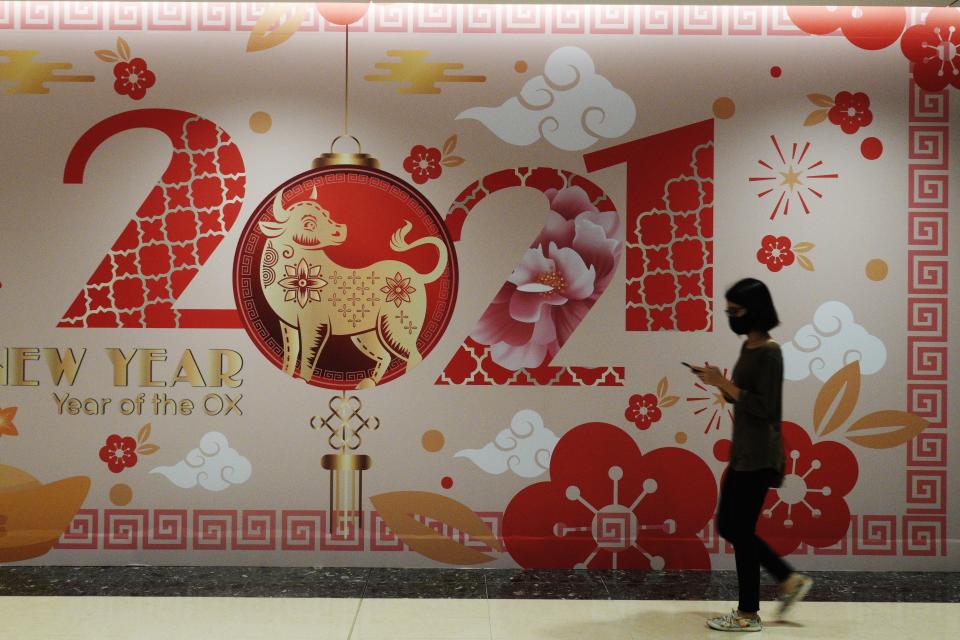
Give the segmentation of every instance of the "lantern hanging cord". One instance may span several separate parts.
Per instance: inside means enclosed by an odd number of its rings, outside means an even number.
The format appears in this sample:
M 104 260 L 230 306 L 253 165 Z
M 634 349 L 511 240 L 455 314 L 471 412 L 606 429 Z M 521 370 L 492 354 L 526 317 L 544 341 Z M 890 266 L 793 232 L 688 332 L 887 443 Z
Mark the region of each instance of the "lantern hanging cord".
M 348 136 L 348 115 L 349 93 L 349 25 L 345 25 L 345 52 L 344 99 L 344 136 Z

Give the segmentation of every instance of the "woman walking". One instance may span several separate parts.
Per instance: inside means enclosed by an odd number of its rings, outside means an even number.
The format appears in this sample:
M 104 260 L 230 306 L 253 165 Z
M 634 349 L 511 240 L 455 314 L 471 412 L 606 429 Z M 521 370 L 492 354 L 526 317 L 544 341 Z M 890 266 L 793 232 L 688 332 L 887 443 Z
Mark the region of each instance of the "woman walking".
M 769 290 L 760 280 L 749 278 L 738 281 L 726 293 L 726 310 L 731 330 L 746 337 L 729 380 L 714 366 L 693 367 L 694 372 L 704 383 L 717 387 L 733 405 L 733 431 L 729 465 L 721 486 L 717 519 L 718 532 L 734 547 L 739 590 L 739 607 L 727 615 L 709 619 L 707 625 L 718 631 L 753 632 L 762 630 L 759 609 L 760 566 L 764 567 L 780 584 L 780 618 L 809 591 L 813 580 L 797 572 L 756 535 L 755 530 L 768 489 L 781 486 L 784 470 L 784 452 L 781 431 L 783 364 L 780 346 L 771 339 L 769 332 L 779 321 Z

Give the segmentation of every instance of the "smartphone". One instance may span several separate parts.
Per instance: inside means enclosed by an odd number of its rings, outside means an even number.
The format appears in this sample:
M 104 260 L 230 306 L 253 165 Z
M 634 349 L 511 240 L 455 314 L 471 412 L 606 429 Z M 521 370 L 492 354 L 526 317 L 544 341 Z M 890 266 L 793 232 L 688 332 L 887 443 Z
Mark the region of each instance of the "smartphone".
M 692 370 L 697 370 L 698 368 L 693 366 L 688 363 L 681 361 L 681 364 Z

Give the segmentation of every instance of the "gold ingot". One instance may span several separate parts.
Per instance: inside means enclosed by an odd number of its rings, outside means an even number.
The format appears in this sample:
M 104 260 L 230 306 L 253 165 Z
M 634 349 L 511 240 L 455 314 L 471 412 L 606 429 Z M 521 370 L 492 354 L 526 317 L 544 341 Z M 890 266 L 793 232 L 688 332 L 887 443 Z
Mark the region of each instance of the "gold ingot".
M 358 139 L 353 136 L 348 135 L 346 136 L 337 136 L 331 144 L 330 151 L 314 159 L 312 163 L 312 168 L 317 169 L 325 167 L 347 165 L 368 167 L 370 168 L 379 169 L 380 165 L 378 160 L 370 155 L 362 152 L 362 148 Z M 354 153 L 346 153 L 334 152 L 334 146 L 341 138 L 348 138 L 353 140 L 357 145 L 358 152 Z
M 0 515 L 4 516 L 0 522 L 0 563 L 14 562 L 37 557 L 48 553 L 66 530 L 81 507 L 90 487 L 90 479 L 82 475 L 43 484 L 27 472 L 7 465 L 0 465 Z

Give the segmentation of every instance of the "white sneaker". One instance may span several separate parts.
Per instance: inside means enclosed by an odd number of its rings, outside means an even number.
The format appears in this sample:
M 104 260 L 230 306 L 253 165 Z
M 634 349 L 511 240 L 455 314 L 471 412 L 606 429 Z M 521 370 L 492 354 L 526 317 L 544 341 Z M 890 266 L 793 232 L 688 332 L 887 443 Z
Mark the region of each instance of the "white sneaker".
M 713 618 L 707 620 L 708 627 L 715 630 L 729 632 L 757 632 L 762 631 L 762 624 L 759 616 L 753 617 L 747 617 L 741 616 L 737 610 L 732 610 L 730 614 Z
M 778 619 L 782 621 L 793 606 L 803 600 L 813 585 L 813 581 L 810 577 L 803 574 L 795 574 L 787 579 L 794 582 L 789 588 L 780 595 L 780 605 L 778 611 Z

